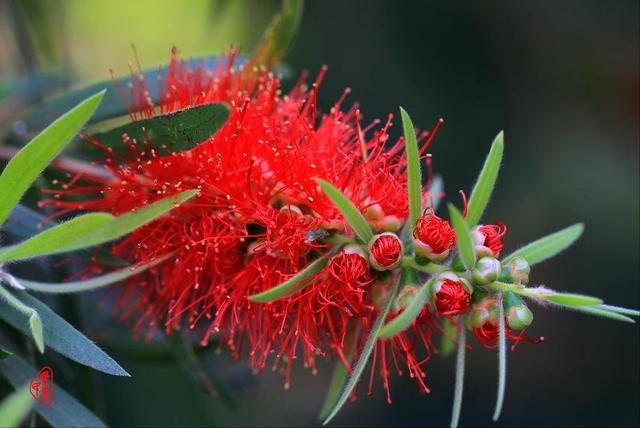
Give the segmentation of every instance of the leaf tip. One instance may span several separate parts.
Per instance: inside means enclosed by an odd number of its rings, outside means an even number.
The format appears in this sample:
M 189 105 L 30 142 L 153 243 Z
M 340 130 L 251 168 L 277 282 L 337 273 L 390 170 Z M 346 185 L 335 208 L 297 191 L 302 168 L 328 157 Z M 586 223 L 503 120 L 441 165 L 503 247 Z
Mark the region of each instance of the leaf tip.
M 39 352 L 43 354 L 45 351 L 45 345 L 43 335 L 42 327 L 42 323 L 38 314 L 35 310 L 29 318 L 29 322 L 32 335 L 37 348 Z

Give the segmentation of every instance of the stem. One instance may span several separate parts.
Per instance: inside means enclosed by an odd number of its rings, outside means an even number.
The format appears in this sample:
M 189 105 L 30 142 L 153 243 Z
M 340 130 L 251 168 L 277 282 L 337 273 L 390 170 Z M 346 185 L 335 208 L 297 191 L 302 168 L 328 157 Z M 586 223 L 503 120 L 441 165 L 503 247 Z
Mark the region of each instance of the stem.
M 425 265 L 418 264 L 413 257 L 409 256 L 403 256 L 402 261 L 402 266 L 406 267 L 410 267 L 421 272 L 429 274 L 437 274 L 444 271 L 450 268 L 447 266 L 439 265 L 434 263 L 430 263 Z
M 496 281 L 487 285 L 487 288 L 494 291 L 505 292 L 513 292 L 513 293 L 537 300 L 541 300 L 541 297 L 538 291 L 534 289 L 527 288 L 513 284 Z
M 456 361 L 455 384 L 451 423 L 450 428 L 457 428 L 459 420 L 461 409 L 463 394 L 464 378 L 466 347 L 466 331 L 464 327 L 464 320 L 460 316 L 459 321 L 461 326 L 461 330 L 458 339 L 458 345 Z
M 500 416 L 502 410 L 504 399 L 506 384 L 506 334 L 503 299 L 501 295 L 498 303 L 499 307 L 499 330 L 498 353 L 498 386 L 496 406 L 493 416 L 493 422 L 497 421 Z

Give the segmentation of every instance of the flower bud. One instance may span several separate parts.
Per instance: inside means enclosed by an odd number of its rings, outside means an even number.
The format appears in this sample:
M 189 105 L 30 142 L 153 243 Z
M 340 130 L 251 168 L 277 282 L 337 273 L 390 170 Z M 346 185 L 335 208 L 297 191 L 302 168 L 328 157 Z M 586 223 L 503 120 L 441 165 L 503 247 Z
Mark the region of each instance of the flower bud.
M 428 209 L 417 221 L 413 233 L 413 241 L 416 254 L 433 261 L 443 261 L 449 254 L 450 249 L 454 247 L 456 242 L 454 230 L 447 221 L 442 219 L 435 214 L 432 209 Z
M 509 273 L 511 277 L 516 283 L 525 285 L 529 283 L 530 266 L 526 259 L 522 257 L 516 257 L 509 261 L 508 265 Z
M 414 299 L 419 292 L 420 288 L 415 285 L 409 284 L 401 289 L 396 299 L 394 307 L 395 312 L 400 312 L 406 309 Z
M 500 261 L 492 257 L 482 257 L 477 262 L 472 271 L 472 278 L 475 283 L 481 285 L 485 285 L 497 280 L 500 275 L 502 269 Z
M 377 225 L 378 229 L 383 231 L 390 232 L 396 232 L 402 227 L 402 222 L 400 218 L 395 215 L 388 215 L 377 221 Z
M 369 260 L 373 268 L 380 271 L 390 270 L 395 268 L 400 265 L 403 254 L 403 245 L 397 234 L 386 232 L 381 234 L 375 235 L 369 244 Z
M 287 205 L 283 205 L 280 209 L 280 212 L 289 214 L 292 216 L 298 216 L 302 217 L 303 215 L 302 211 L 301 210 L 298 206 L 291 204 L 285 204 Z
M 504 295 L 504 302 L 506 313 L 506 318 L 508 326 L 513 330 L 520 330 L 529 326 L 533 320 L 533 315 L 531 311 L 520 297 L 515 294 L 507 291 Z
M 433 295 L 436 309 L 439 316 L 452 316 L 466 313 L 469 309 L 473 288 L 466 280 L 450 272 L 447 272 L 440 275 L 435 282 L 433 289 Z
M 507 229 L 503 222 L 496 222 L 496 224 L 488 225 L 482 225 L 478 226 L 471 231 L 471 235 L 475 242 L 475 246 L 476 254 L 480 257 L 488 256 L 497 257 L 499 256 L 504 246 L 501 239 L 506 233 Z

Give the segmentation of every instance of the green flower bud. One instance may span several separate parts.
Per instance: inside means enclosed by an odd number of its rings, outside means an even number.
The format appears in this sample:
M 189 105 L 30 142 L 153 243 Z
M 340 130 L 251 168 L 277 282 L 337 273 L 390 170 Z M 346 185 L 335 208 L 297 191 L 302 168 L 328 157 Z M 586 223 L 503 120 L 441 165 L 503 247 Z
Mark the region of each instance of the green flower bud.
M 530 271 L 530 266 L 526 259 L 520 257 L 516 257 L 509 261 L 508 266 L 510 273 L 510 275 L 516 283 L 523 284 L 528 284 Z
M 513 330 L 520 330 L 529 326 L 533 320 L 533 314 L 522 299 L 517 295 L 507 291 L 503 296 L 506 313 L 507 325 Z
M 414 299 L 419 292 L 420 288 L 412 284 L 408 284 L 401 289 L 396 299 L 394 307 L 395 312 L 400 312 L 406 309 Z
M 481 257 L 477 262 L 472 271 L 472 278 L 474 282 L 480 285 L 485 285 L 497 280 L 500 275 L 502 269 L 501 264 L 498 260 L 492 257 Z

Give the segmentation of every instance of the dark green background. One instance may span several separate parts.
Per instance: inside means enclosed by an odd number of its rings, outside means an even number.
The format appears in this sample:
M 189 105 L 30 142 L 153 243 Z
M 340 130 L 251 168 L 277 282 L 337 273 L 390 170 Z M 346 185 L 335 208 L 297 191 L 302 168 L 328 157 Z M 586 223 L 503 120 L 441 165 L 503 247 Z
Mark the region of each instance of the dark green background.
M 366 119 L 383 118 L 402 104 L 420 128 L 430 128 L 440 116 L 446 122 L 432 146 L 435 169 L 444 176 L 448 194 L 458 203 L 457 190 L 469 191 L 495 133 L 504 128 L 506 139 L 505 162 L 486 219 L 504 221 L 509 227 L 505 245 L 510 249 L 577 221 L 586 222 L 586 234 L 570 251 L 533 269 L 532 281 L 565 291 L 599 295 L 612 304 L 639 307 L 639 41 L 639 7 L 637 1 L 548 1 L 526 2 L 310 1 L 306 7 L 301 33 L 287 61 L 297 72 L 307 68 L 313 74 L 325 63 L 330 69 L 320 93 L 320 104 L 327 110 L 347 86 L 353 88 L 349 101 L 359 101 Z M 579 314 L 534 308 L 535 322 L 529 333 L 546 337 L 544 345 L 523 345 L 509 356 L 507 394 L 502 419 L 495 426 L 639 426 L 639 327 Z M 286 392 L 279 374 L 253 377 L 243 365 L 230 362 L 226 356 L 207 356 L 208 364 L 231 389 L 237 403 L 233 410 L 208 397 L 172 362 L 136 360 L 112 347 L 112 352 L 134 378 L 119 379 L 97 374 L 98 387 L 90 393 L 88 373 L 60 371 L 59 378 L 89 403 L 103 401 L 96 411 L 111 425 L 143 425 L 298 426 L 315 425 L 331 369 L 322 365 L 316 378 L 300 368 L 294 375 L 292 389 Z M 427 367 L 430 396 L 420 395 L 412 379 L 392 379 L 393 405 L 388 407 L 380 384 L 372 396 L 347 406 L 335 420 L 335 425 L 374 426 L 440 426 L 448 424 L 453 386 L 453 361 L 434 358 Z M 461 426 L 488 426 L 495 399 L 497 355 L 476 345 L 469 356 Z M 231 34 L 227 41 L 251 45 L 275 9 L 276 2 L 244 2 L 235 19 L 242 19 L 244 34 Z M 181 27 L 155 28 L 165 36 L 199 30 L 185 21 Z M 229 4 L 218 2 L 210 15 L 212 23 Z M 84 311 L 95 312 L 91 295 L 80 302 Z M 126 25 L 144 25 L 155 13 L 151 12 Z M 107 40 L 118 29 L 99 29 Z M 173 2 L 159 2 L 157 8 L 179 7 Z M 88 330 L 88 334 L 113 331 L 103 327 Z M 116 60 L 121 62 L 128 53 L 125 44 Z M 69 40 L 80 35 L 67 28 Z M 191 47 L 179 46 L 187 55 Z

